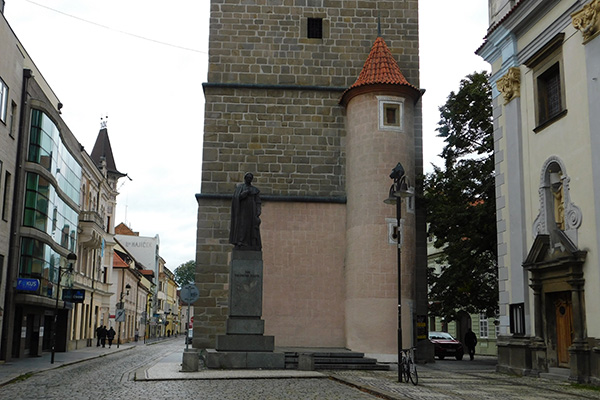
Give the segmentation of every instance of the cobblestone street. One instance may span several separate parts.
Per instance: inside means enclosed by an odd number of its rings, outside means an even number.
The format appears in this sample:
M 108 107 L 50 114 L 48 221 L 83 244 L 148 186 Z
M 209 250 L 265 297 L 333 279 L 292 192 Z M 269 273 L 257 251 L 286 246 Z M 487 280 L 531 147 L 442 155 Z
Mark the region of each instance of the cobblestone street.
M 397 371 L 323 371 L 319 373 L 299 371 L 284 372 L 268 371 L 219 371 L 179 372 L 184 346 L 181 339 L 170 339 L 150 345 L 125 345 L 119 350 L 113 349 L 108 352 L 98 349 L 95 358 L 77 362 L 77 354 L 89 354 L 89 350 L 57 354 L 57 360 L 70 356 L 72 364 L 55 365 L 54 369 L 42 370 L 49 367 L 47 357 L 27 361 L 33 373 L 0 387 L 0 399 L 118 399 L 240 399 L 244 400 L 261 399 L 376 399 L 447 400 L 451 399 L 474 400 L 509 399 L 537 400 L 548 399 L 600 399 L 600 390 L 559 381 L 528 377 L 516 377 L 495 372 L 495 357 L 479 357 L 474 361 L 445 360 L 419 366 L 419 386 L 397 382 Z M 19 365 L 18 361 L 13 364 L 0 365 L 0 373 Z
M 171 340 L 149 346 L 139 345 L 123 351 L 87 361 L 38 373 L 26 379 L 0 387 L 0 399 L 16 400 L 21 399 L 104 399 L 108 400 L 127 399 L 223 399 L 350 399 L 373 399 L 373 397 L 356 389 L 326 378 L 314 379 L 256 379 L 208 380 L 134 381 L 135 371 L 147 365 L 151 364 L 176 351 L 182 353 L 185 346 L 182 340 Z

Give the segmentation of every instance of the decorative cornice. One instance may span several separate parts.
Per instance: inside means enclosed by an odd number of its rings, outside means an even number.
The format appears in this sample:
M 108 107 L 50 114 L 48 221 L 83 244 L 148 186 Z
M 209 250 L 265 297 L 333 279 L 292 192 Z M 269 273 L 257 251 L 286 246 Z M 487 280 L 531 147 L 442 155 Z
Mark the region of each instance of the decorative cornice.
M 594 0 L 584 6 L 581 10 L 571 14 L 573 26 L 582 33 L 584 41 L 582 42 L 585 44 L 600 33 L 600 19 L 598 16 L 600 13 L 600 0 Z
M 502 94 L 504 98 L 504 104 L 508 103 L 515 98 L 520 96 L 520 69 L 517 67 L 511 67 L 506 74 L 496 81 L 497 88 Z

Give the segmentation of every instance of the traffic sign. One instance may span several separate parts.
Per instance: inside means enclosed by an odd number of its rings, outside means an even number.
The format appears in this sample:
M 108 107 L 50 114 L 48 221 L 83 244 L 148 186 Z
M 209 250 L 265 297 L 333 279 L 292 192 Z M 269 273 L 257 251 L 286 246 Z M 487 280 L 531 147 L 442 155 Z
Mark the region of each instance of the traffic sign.
M 189 284 L 184 286 L 183 286 L 180 293 L 180 297 L 182 301 L 189 304 L 195 302 L 199 297 L 199 291 L 197 287 L 193 284 Z
M 115 320 L 115 322 L 125 322 L 125 310 L 123 309 L 116 309 Z

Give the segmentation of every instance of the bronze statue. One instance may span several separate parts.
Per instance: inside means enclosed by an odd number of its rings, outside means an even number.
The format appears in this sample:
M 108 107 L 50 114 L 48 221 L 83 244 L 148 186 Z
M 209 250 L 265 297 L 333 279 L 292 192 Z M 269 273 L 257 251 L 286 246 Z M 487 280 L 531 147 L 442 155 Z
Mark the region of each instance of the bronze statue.
M 260 191 L 251 184 L 253 177 L 253 173 L 246 173 L 244 177 L 244 183 L 236 185 L 232 200 L 230 233 L 229 242 L 234 245 L 236 250 L 249 250 L 260 251 L 262 247 L 260 233 L 261 200 L 259 195 Z

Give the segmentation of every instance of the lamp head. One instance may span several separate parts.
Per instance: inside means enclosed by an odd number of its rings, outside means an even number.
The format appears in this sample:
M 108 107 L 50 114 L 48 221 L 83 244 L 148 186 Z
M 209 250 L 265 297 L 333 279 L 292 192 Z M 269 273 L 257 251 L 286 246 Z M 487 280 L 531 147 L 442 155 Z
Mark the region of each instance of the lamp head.
M 398 181 L 405 175 L 405 171 L 401 163 L 398 163 L 392 170 L 391 175 L 390 173 L 390 178 L 394 180 L 394 181 Z

